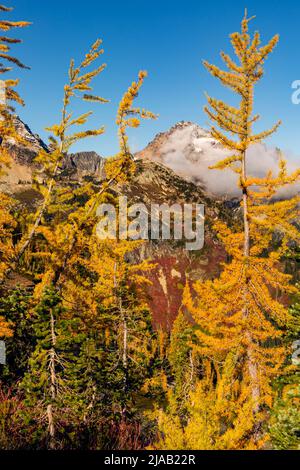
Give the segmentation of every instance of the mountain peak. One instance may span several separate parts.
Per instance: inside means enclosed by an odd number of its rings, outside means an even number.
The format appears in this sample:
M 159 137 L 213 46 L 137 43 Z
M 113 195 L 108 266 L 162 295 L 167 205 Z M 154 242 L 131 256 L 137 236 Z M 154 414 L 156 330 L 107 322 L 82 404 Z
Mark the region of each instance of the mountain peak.
M 167 131 L 156 135 L 153 141 L 149 143 L 145 149 L 135 154 L 137 158 L 153 160 L 167 166 L 180 176 L 185 179 L 201 186 L 207 193 L 227 198 L 231 198 L 239 195 L 240 191 L 238 187 L 236 174 L 229 169 L 222 171 L 210 169 L 217 163 L 233 153 L 226 149 L 216 140 L 212 137 L 210 131 L 192 122 L 182 121 L 174 125 Z M 255 144 L 248 149 L 248 162 L 247 169 L 250 175 L 263 178 L 271 168 L 274 174 L 278 174 L 278 169 L 279 152 L 277 148 L 268 147 L 263 144 Z M 299 184 L 292 187 L 286 187 L 278 193 L 278 197 L 289 197 L 300 190 Z M 293 171 L 297 167 L 294 161 L 288 161 L 288 170 Z
M 29 126 L 22 121 L 19 116 L 15 115 L 14 118 L 14 124 L 16 131 L 21 138 L 28 144 L 22 145 L 16 142 L 14 138 L 7 138 L 5 142 L 9 148 L 11 154 L 17 163 L 27 165 L 31 165 L 34 159 L 41 149 L 48 151 L 48 147 L 41 139 L 38 134 L 34 134 L 31 130 Z
M 156 135 L 152 142 L 150 142 L 146 148 L 140 152 L 136 154 L 137 158 L 148 159 L 158 161 L 169 167 L 179 175 L 195 183 L 205 183 L 204 171 L 200 171 L 199 165 L 205 165 L 206 169 L 215 161 L 226 156 L 228 152 L 220 146 L 220 144 L 211 136 L 210 131 L 201 127 L 197 124 L 189 121 L 180 121 L 173 126 L 167 131 Z

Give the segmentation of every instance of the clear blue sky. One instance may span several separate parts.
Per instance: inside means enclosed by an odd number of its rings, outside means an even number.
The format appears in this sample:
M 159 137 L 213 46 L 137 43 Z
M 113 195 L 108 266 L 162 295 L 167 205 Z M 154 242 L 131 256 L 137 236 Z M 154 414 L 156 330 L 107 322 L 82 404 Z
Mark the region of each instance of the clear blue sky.
M 16 8 L 11 18 L 31 21 L 33 25 L 29 29 L 18 31 L 25 43 L 15 47 L 16 55 L 31 66 L 31 70 L 20 73 L 21 79 L 20 91 L 26 102 L 26 108 L 20 111 L 21 118 L 45 139 L 47 135 L 43 128 L 58 121 L 63 87 L 70 58 L 80 59 L 92 42 L 98 37 L 103 38 L 105 51 L 104 60 L 109 66 L 96 82 L 95 92 L 111 100 L 110 105 L 93 105 L 95 116 L 92 121 L 93 125 L 105 125 L 107 134 L 81 144 L 80 148 L 95 150 L 104 155 L 110 155 L 117 151 L 117 142 L 114 118 L 118 102 L 124 91 L 137 74 L 139 69 L 146 69 L 149 74 L 139 99 L 139 104 L 159 114 L 157 122 L 144 122 L 143 126 L 131 133 L 131 140 L 134 150 L 140 149 L 148 143 L 157 132 L 165 130 L 180 120 L 190 120 L 206 127 L 208 121 L 202 109 L 205 102 L 204 91 L 216 97 L 230 99 L 231 92 L 222 89 L 219 83 L 208 74 L 200 62 L 204 58 L 220 65 L 219 50 L 231 51 L 228 34 L 238 29 L 246 5 L 249 13 L 258 16 L 250 26 L 261 31 L 263 39 L 267 40 L 275 33 L 280 33 L 280 43 L 273 55 L 267 60 L 265 77 L 257 90 L 256 101 L 256 110 L 262 114 L 261 128 L 270 126 L 278 117 L 284 121 L 281 130 L 268 142 L 293 153 L 295 157 L 300 155 L 300 107 L 291 103 L 291 83 L 300 78 L 300 26 L 300 2 L 288 0 L 283 1 L 249 0 L 245 2 L 229 0 L 202 1 L 198 0 L 132 0 L 128 1 L 110 0 L 11 0 L 10 4 Z M 86 107 L 77 106 L 78 112 L 87 108 Z

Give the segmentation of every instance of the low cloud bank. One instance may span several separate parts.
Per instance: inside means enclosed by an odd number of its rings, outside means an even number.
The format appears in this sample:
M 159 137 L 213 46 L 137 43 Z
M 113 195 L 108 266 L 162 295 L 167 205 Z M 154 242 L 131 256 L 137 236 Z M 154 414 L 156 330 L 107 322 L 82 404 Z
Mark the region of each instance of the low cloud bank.
M 211 138 L 209 132 L 194 124 L 190 124 L 174 130 L 168 137 L 168 138 L 161 148 L 161 161 L 167 166 L 177 173 L 195 182 L 204 184 L 208 191 L 214 194 L 231 197 L 237 196 L 241 193 L 237 187 L 237 175 L 229 170 L 212 170 L 208 167 L 233 153 L 222 148 L 215 140 Z M 256 144 L 251 147 L 248 152 L 248 163 L 247 171 L 249 175 L 261 177 L 265 175 L 270 169 L 275 176 L 278 172 L 279 151 L 274 148 L 269 148 L 262 144 Z M 279 190 L 278 197 L 290 197 L 300 191 L 300 183 L 288 186 Z M 292 172 L 300 165 L 288 158 L 288 171 Z

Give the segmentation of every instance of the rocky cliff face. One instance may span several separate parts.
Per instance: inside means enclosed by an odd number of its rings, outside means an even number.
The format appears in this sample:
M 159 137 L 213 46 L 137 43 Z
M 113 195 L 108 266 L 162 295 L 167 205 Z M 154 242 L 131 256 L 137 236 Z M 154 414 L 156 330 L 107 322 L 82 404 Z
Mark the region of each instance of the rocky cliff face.
M 93 177 L 95 180 L 100 181 L 104 176 L 104 164 L 105 160 L 96 153 L 97 152 L 81 152 L 73 154 L 67 155 L 63 161 L 62 168 L 65 174 L 70 177 L 74 179 L 80 179 L 89 176 Z
M 137 173 L 133 180 L 119 192 L 128 196 L 129 200 L 135 202 L 143 202 L 148 208 L 151 203 L 172 205 L 176 203 L 182 206 L 186 203 L 194 203 L 203 204 L 205 208 L 205 241 L 203 249 L 196 251 L 187 251 L 184 241 L 152 241 L 145 243 L 140 252 L 140 258 L 150 258 L 156 266 L 148 275 L 152 283 L 148 289 L 152 313 L 155 325 L 170 329 L 176 317 L 181 306 L 184 286 L 188 280 L 205 279 L 217 276 L 220 271 L 220 263 L 225 260 L 225 253 L 223 247 L 218 241 L 211 227 L 214 221 L 220 217 L 225 218 L 230 216 L 232 210 L 227 208 L 221 200 L 213 199 L 198 186 L 182 178 L 160 163 L 147 160 L 137 160 Z

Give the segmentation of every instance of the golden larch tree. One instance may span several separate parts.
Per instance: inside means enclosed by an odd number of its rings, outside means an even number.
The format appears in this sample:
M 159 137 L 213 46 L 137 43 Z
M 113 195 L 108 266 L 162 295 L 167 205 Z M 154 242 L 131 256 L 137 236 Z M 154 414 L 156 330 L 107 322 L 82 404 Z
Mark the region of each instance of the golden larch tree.
M 37 280 L 32 301 L 39 306 L 51 290 L 62 299 L 62 307 L 66 306 L 67 315 L 79 315 L 85 324 L 85 329 L 92 324 L 94 328 L 102 328 L 103 324 L 99 318 L 99 307 L 106 308 L 115 318 L 114 329 L 118 328 L 118 336 L 123 366 L 126 372 L 130 359 L 130 353 L 135 354 L 138 346 L 142 350 L 141 344 L 147 343 L 148 338 L 140 336 L 133 338 L 127 323 L 131 321 L 130 314 L 134 308 L 136 316 L 139 312 L 143 313 L 146 307 L 145 301 L 140 299 L 138 304 L 128 302 L 130 283 L 141 284 L 147 282 L 140 272 L 149 269 L 148 263 L 142 262 L 133 266 L 126 262 L 125 255 L 136 248 L 140 242 L 99 240 L 96 234 L 97 216 L 96 212 L 99 204 L 108 200 L 110 186 L 114 183 L 123 183 L 134 169 L 134 161 L 129 148 L 126 132 L 127 127 L 137 127 L 141 122 L 133 117 L 155 117 L 150 113 L 133 108 L 133 102 L 136 97 L 146 75 L 143 71 L 122 98 L 118 112 L 118 119 L 120 142 L 120 153 L 107 163 L 106 178 L 98 184 L 87 182 L 72 188 L 72 183 L 58 185 L 54 179 L 55 188 L 49 193 L 49 185 L 45 189 L 45 199 L 42 208 L 42 217 L 34 227 L 34 234 L 26 250 L 26 264 L 29 270 L 38 263 L 38 275 L 35 268 L 32 273 Z M 43 363 L 39 372 L 49 377 L 48 393 L 50 398 L 46 411 L 42 406 L 42 412 L 47 411 L 48 429 L 52 448 L 56 445 L 57 428 L 56 423 L 59 412 L 57 404 L 58 390 L 65 385 L 61 383 L 59 362 L 60 358 L 56 346 L 61 334 L 55 327 L 54 318 L 50 310 L 49 334 L 50 358 L 48 362 Z M 55 160 L 52 154 L 41 154 L 49 161 L 51 182 L 53 178 L 53 166 L 59 165 L 62 157 L 60 145 L 57 151 L 56 142 L 53 139 Z M 120 298 L 120 291 L 126 296 L 126 303 Z M 56 136 L 60 131 L 56 126 L 52 128 Z M 84 131 L 80 138 L 89 136 Z M 127 398 L 124 392 L 124 404 Z M 123 414 L 127 407 L 123 405 Z M 97 97 L 92 100 L 100 101 Z M 72 63 L 70 73 L 72 77 Z M 142 328 L 144 323 L 141 319 Z M 141 298 L 141 288 L 139 292 Z
M 24 105 L 23 100 L 15 89 L 19 82 L 17 79 L 0 79 L 0 178 L 5 172 L 5 168 L 9 166 L 10 160 L 7 145 L 8 141 L 12 139 L 16 142 L 23 140 L 16 134 L 13 103 Z M 0 191 L 0 281 L 2 280 L 3 274 L 8 267 L 14 253 L 12 239 L 12 233 L 15 226 L 15 222 L 11 214 L 11 211 L 14 205 L 13 200 L 5 194 Z M 20 68 L 27 68 L 24 64 L 10 53 L 11 46 L 20 43 L 21 40 L 6 36 L 12 29 L 26 27 L 30 23 L 23 21 L 11 21 L 0 18 L 0 29 L 4 34 L 0 39 L 0 77 L 12 71 L 13 64 Z M 11 336 L 12 333 L 7 322 L 0 318 L 0 336 Z M 9 13 L 12 9 L 0 4 L 0 13 Z
M 105 68 L 107 64 L 102 64 L 89 71 L 88 68 L 95 63 L 104 52 L 102 48 L 102 40 L 98 39 L 92 46 L 90 50 L 78 66 L 75 66 L 74 60 L 72 60 L 69 68 L 69 80 L 64 88 L 63 105 L 61 113 L 61 118 L 59 123 L 47 128 L 51 133 L 49 151 L 42 149 L 35 161 L 40 164 L 42 177 L 37 175 L 35 181 L 36 189 L 41 193 L 43 200 L 41 204 L 29 225 L 27 232 L 22 238 L 17 248 L 17 252 L 12 264 L 13 269 L 17 267 L 22 257 L 30 245 L 34 237 L 48 207 L 51 203 L 57 180 L 60 172 L 63 159 L 68 153 L 74 144 L 86 138 L 99 136 L 105 132 L 103 126 L 97 129 L 87 129 L 75 132 L 74 128 L 86 125 L 92 112 L 87 112 L 75 118 L 70 108 L 72 102 L 74 98 L 79 97 L 85 101 L 100 103 L 106 103 L 107 99 L 91 94 L 92 89 L 91 83 Z
M 288 176 L 285 161 L 281 156 L 277 176 L 269 172 L 265 177 L 259 178 L 248 175 L 247 166 L 250 146 L 261 142 L 278 129 L 279 121 L 272 129 L 255 134 L 252 126 L 260 117 L 253 114 L 254 88 L 264 74 L 263 64 L 278 42 L 278 35 L 274 36 L 267 45 L 262 46 L 260 35 L 257 31 L 252 39 L 249 33 L 249 19 L 246 12 L 241 25 L 241 31 L 231 34 L 231 41 L 237 60 L 222 52 L 221 56 L 229 71 L 225 71 L 205 61 L 204 65 L 210 73 L 239 96 L 240 102 L 237 107 L 208 96 L 208 105 L 204 108 L 212 122 L 211 135 L 227 149 L 233 153 L 212 168 L 221 170 L 230 169 L 236 173 L 238 185 L 241 191 L 243 222 L 241 229 L 233 229 L 221 221 L 215 223 L 215 229 L 223 243 L 231 261 L 223 266 L 223 272 L 218 279 L 195 283 L 193 287 L 197 295 L 194 300 L 188 285 L 185 291 L 184 302 L 199 326 L 197 333 L 200 343 L 198 350 L 203 354 L 225 364 L 227 355 L 236 352 L 238 358 L 232 379 L 239 389 L 238 396 L 229 398 L 235 400 L 237 409 L 245 407 L 251 401 L 251 414 L 248 418 L 253 425 L 245 446 L 256 446 L 260 436 L 264 410 L 272 404 L 273 396 L 270 380 L 278 374 L 286 353 L 281 342 L 281 336 L 288 320 L 288 309 L 275 297 L 274 292 L 291 293 L 295 290 L 290 284 L 290 276 L 281 271 L 279 263 L 287 249 L 289 240 L 299 240 L 299 233 L 293 224 L 298 212 L 299 196 L 278 202 L 274 198 L 279 188 L 293 183 L 299 178 L 300 170 Z M 274 233 L 279 234 L 280 241 L 274 244 Z

